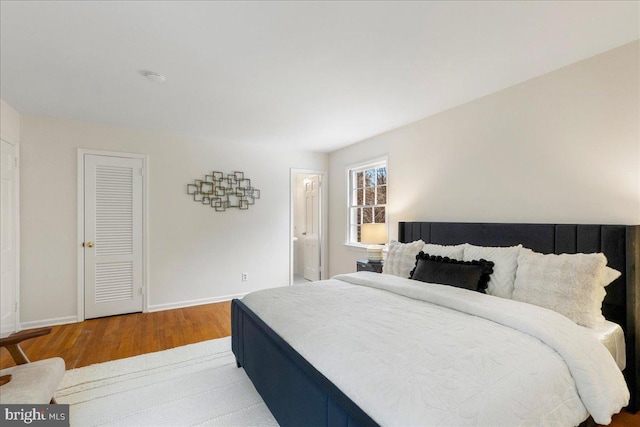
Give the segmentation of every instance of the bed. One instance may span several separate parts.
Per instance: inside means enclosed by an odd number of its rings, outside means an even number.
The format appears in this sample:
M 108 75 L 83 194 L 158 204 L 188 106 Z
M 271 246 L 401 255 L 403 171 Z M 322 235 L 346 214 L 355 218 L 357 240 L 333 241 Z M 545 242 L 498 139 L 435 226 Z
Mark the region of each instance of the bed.
M 382 275 L 358 273 L 344 276 L 316 288 L 328 288 L 331 292 L 312 296 L 319 302 L 333 294 L 350 301 L 346 308 L 327 312 L 324 327 L 303 329 L 307 319 L 319 314 L 305 310 L 293 299 L 285 301 L 289 296 L 275 291 L 266 295 L 275 303 L 261 307 L 251 302 L 253 297 L 232 301 L 232 346 L 238 365 L 243 367 L 280 425 L 368 425 L 409 423 L 420 418 L 430 424 L 451 424 L 454 419 L 449 417 L 451 412 L 460 413 L 471 424 L 493 424 L 502 422 L 496 416 L 497 410 L 487 411 L 491 404 L 481 392 L 482 387 L 499 387 L 491 382 L 491 372 L 486 376 L 488 383 L 472 386 L 470 391 L 448 393 L 459 401 L 441 403 L 444 409 L 438 409 L 439 396 L 413 396 L 404 392 L 415 389 L 417 394 L 426 393 L 412 382 L 412 376 L 429 375 L 429 368 L 408 377 L 400 367 L 421 364 L 412 359 L 416 349 L 393 329 L 398 310 L 411 313 L 418 310 L 414 298 L 446 298 L 456 300 L 458 290 L 435 291 L 436 295 L 419 296 L 393 295 L 387 311 L 376 317 L 358 319 L 359 313 L 365 311 L 357 304 L 381 304 L 377 298 L 388 291 L 413 292 L 404 290 L 408 285 L 401 278 L 390 284 L 378 283 Z M 491 224 L 407 222 L 399 224 L 399 242 L 410 242 L 421 238 L 424 242 L 450 245 L 465 243 L 487 246 L 511 246 L 519 243 L 541 253 L 603 252 L 607 256 L 609 265 L 622 272 L 622 276 L 609 286 L 602 312 L 609 321 L 620 326 L 625 333 L 624 374 L 631 395 L 629 410 L 637 411 L 638 385 L 637 347 L 639 342 L 636 321 L 640 318 L 638 301 L 639 227 L 604 225 Z M 381 352 L 367 347 L 377 339 L 358 339 L 359 323 L 376 325 L 368 334 L 384 339 L 385 333 L 400 340 L 393 345 L 403 346 L 386 355 L 386 359 L 358 363 L 358 358 Z M 467 315 L 492 317 L 496 313 L 511 311 L 510 301 L 478 294 L 478 302 Z M 547 351 L 548 345 L 539 346 L 535 340 L 514 335 L 512 324 L 494 335 L 509 338 L 516 347 L 531 346 L 531 352 Z M 438 310 L 431 320 L 433 326 L 440 321 L 463 330 L 456 313 Z M 506 380 L 523 381 L 519 378 L 548 368 L 530 367 L 512 368 Z M 532 415 L 531 402 L 545 399 L 530 396 L 522 399 L 523 409 L 515 409 L 523 423 Z M 548 405 L 576 405 L 576 395 L 562 394 Z M 579 424 L 584 414 L 582 409 L 568 411 L 573 418 L 559 418 L 563 424 Z M 607 330 L 599 332 L 609 341 L 608 350 L 620 348 L 619 337 Z M 412 398 L 431 402 L 425 412 L 413 414 Z M 581 389 L 579 399 L 588 400 L 586 389 L 614 387 L 604 382 Z M 325 339 L 335 335 L 337 340 L 352 336 L 355 348 Z M 464 383 L 465 367 L 452 367 L 447 375 L 463 372 L 455 380 Z M 546 381 L 536 385 L 544 396 L 553 396 Z M 282 320 L 283 310 L 276 305 L 282 302 L 295 317 Z M 398 377 L 397 381 L 379 379 L 377 372 L 387 372 Z M 446 340 L 451 334 L 442 326 L 443 333 L 424 339 Z M 523 328 L 531 328 L 533 322 L 524 317 L 515 321 Z M 568 352 L 564 357 L 571 359 L 571 346 L 554 349 L 550 352 Z M 484 329 L 475 332 L 468 330 L 466 340 L 482 335 Z M 586 352 L 593 358 L 602 352 L 595 348 Z M 482 319 L 478 322 L 502 322 L 502 318 Z M 402 320 L 410 330 L 418 330 L 407 320 Z M 554 363 L 554 356 L 547 354 L 545 363 Z M 450 383 L 444 382 L 439 387 L 446 392 Z M 366 401 L 380 396 L 385 398 L 373 403 Z M 545 334 L 545 328 L 540 328 L 535 334 Z M 588 340 L 573 347 L 590 345 Z M 435 359 L 442 361 L 442 355 L 434 354 Z M 576 379 L 576 387 L 581 388 L 581 380 Z M 599 412 L 596 404 L 590 411 Z M 499 363 L 512 363 L 507 358 Z M 495 302 L 496 307 L 484 310 Z M 337 328 L 341 324 L 348 328 Z

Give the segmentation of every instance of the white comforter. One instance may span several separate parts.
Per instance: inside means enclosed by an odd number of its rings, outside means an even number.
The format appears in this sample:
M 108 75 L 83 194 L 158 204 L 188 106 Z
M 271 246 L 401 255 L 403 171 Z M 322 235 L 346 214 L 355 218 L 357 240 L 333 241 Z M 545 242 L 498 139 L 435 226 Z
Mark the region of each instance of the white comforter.
M 307 285 L 287 287 L 255 292 L 244 297 L 243 302 L 380 425 L 504 426 L 577 425 L 591 415 L 599 424 L 608 424 L 612 416 L 628 403 L 629 393 L 622 375 L 611 355 L 597 339 L 557 313 L 531 305 L 447 286 L 427 284 L 393 276 L 361 272 Z

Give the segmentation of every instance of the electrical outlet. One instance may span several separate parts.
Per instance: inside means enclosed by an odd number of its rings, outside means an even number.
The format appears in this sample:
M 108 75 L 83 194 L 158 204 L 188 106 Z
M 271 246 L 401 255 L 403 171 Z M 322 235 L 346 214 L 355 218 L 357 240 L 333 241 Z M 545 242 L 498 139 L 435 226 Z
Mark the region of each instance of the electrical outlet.
M 243 272 L 242 275 L 242 281 L 248 281 L 248 274 L 247 272 Z

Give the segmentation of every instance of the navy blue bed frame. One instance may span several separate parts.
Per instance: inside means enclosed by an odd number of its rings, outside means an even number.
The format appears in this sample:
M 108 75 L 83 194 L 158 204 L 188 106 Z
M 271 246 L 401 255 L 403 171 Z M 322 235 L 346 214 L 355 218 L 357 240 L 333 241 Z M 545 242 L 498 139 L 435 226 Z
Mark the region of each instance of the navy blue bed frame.
M 445 223 L 441 222 L 400 222 L 398 241 L 408 242 L 420 239 L 428 243 L 447 244 L 468 243 L 487 246 L 510 246 L 520 243 L 539 252 L 550 253 L 604 252 L 611 266 L 622 272 L 622 276 L 608 287 L 603 312 L 607 318 L 621 325 L 624 329 L 627 349 L 627 366 L 624 373 L 632 395 L 628 410 L 635 413 L 638 409 L 640 367 L 637 358 L 640 353 L 640 235 L 640 226 L 544 224 Z M 243 367 L 279 424 L 283 426 L 374 426 L 378 424 L 309 363 L 240 300 L 232 300 L 232 349 L 239 367 Z
M 279 424 L 284 427 L 313 426 L 336 426 L 353 427 L 378 426 L 375 422 L 340 390 L 317 370 L 244 304 L 235 298 L 232 302 L 232 349 L 236 357 L 237 367 L 243 367 Z

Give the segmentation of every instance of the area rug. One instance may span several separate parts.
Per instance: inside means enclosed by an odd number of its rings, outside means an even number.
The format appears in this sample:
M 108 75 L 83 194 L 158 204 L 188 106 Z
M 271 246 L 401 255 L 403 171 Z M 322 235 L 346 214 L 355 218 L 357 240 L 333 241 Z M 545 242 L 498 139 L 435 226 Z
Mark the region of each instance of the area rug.
M 70 404 L 70 426 L 194 426 L 203 425 L 226 426 L 274 426 L 278 425 L 244 371 L 236 367 L 235 359 L 230 349 L 230 338 L 222 338 L 163 351 L 94 365 L 67 371 L 55 396 L 58 403 Z

